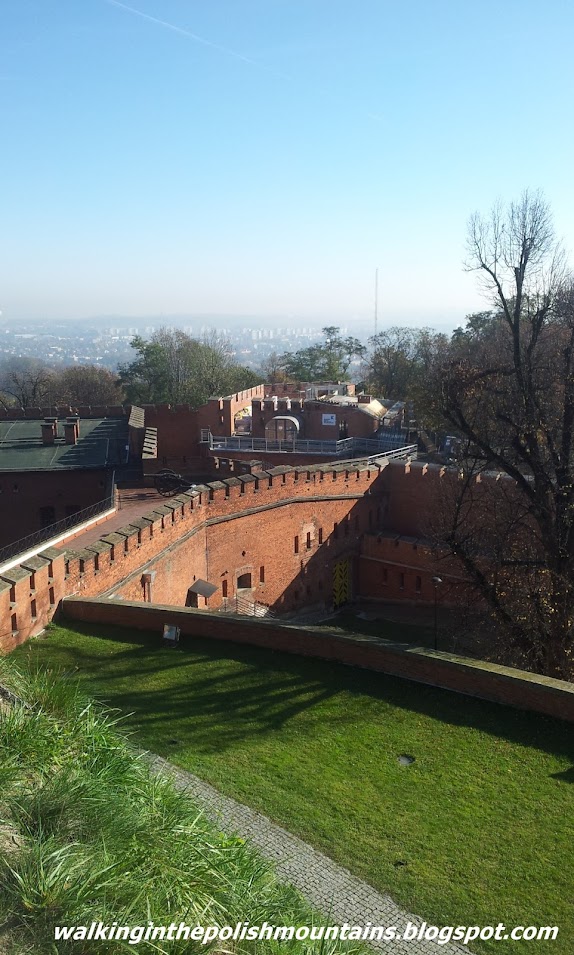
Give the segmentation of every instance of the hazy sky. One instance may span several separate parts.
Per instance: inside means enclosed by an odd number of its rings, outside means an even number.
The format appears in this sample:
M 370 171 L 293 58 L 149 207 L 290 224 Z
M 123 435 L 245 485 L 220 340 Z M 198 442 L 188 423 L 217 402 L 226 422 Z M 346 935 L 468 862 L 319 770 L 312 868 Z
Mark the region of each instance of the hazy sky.
M 474 277 L 463 272 L 465 225 L 473 210 L 488 210 L 496 198 L 513 199 L 526 187 L 542 189 L 553 208 L 557 230 L 569 250 L 574 250 L 573 129 L 572 118 L 574 5 L 568 0 L 409 0 L 132 0 L 3 0 L 0 4 L 1 182 L 0 305 L 6 319 L 76 317 L 104 314 L 215 313 L 293 316 L 350 323 L 373 314 L 375 267 L 379 268 L 379 323 L 458 324 L 467 312 L 483 306 Z

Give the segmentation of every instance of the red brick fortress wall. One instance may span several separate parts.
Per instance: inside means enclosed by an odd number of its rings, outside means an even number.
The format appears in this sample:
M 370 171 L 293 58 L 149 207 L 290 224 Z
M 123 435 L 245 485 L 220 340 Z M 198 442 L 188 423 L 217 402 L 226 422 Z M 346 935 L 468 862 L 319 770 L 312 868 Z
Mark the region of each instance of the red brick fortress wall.
M 0 649 L 8 650 L 47 624 L 62 598 L 69 595 L 98 596 L 103 595 L 183 606 L 189 589 L 200 578 L 217 587 L 207 602 L 200 596 L 198 607 L 216 608 L 240 595 L 284 613 L 311 604 L 331 604 L 335 569 L 345 566 L 352 594 L 383 600 L 418 600 L 429 605 L 435 597 L 430 577 L 437 572 L 436 556 L 421 533 L 430 512 L 439 505 L 442 484 L 458 480 L 456 472 L 401 462 L 376 464 L 360 461 L 343 464 L 272 468 L 205 484 L 170 499 L 160 499 L 142 516 L 107 534 L 103 522 L 98 541 L 81 549 L 72 541 L 38 557 L 43 566 L 31 570 L 28 561 L 5 572 L 0 567 Z M 443 562 L 438 571 L 449 585 L 441 590 L 441 603 L 447 603 L 465 581 L 458 567 Z M 406 524 L 407 535 L 392 530 Z

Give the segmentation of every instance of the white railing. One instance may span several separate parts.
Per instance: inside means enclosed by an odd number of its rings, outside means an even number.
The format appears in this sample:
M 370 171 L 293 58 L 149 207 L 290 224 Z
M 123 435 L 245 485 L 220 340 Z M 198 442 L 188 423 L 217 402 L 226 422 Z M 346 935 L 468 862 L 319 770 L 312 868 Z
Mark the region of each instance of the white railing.
M 339 457 L 361 454 L 367 456 L 407 457 L 416 454 L 417 446 L 413 444 L 407 445 L 402 444 L 405 438 L 401 435 L 390 434 L 374 438 L 348 438 L 337 441 L 306 440 L 302 439 L 290 440 L 270 440 L 245 436 L 215 436 L 209 433 L 209 448 L 215 451 L 242 451 L 276 453 L 309 453 Z

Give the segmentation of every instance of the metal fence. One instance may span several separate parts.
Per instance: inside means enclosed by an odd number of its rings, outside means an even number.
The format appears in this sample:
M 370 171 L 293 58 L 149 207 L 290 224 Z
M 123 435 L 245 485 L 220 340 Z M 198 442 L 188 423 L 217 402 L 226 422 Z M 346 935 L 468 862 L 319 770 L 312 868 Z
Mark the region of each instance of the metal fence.
M 381 454 L 385 452 L 400 452 L 406 449 L 416 449 L 416 445 L 404 446 L 404 435 L 392 432 L 373 438 L 363 438 L 353 437 L 336 441 L 304 440 L 268 440 L 242 436 L 220 437 L 209 434 L 209 445 L 211 450 L 233 451 L 310 453 L 340 457 L 362 454 L 366 456 Z
M 0 549 L 0 567 L 12 558 L 39 547 L 43 544 L 60 537 L 67 531 L 114 507 L 115 503 L 115 484 L 113 484 L 110 494 L 106 498 L 59 521 L 49 525 L 27 536 Z

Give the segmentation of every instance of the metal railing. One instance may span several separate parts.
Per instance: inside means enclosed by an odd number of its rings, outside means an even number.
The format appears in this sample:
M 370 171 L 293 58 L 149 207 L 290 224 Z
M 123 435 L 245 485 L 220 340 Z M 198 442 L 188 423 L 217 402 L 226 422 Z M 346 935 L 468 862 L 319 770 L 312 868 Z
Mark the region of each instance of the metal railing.
M 236 594 L 235 596 L 223 598 L 223 603 L 219 610 L 223 613 L 235 613 L 243 615 L 256 617 L 262 619 L 276 619 L 276 615 L 268 606 L 259 603 L 241 594 Z
M 388 452 L 404 452 L 407 448 L 411 454 L 413 448 L 416 452 L 416 445 L 403 445 L 404 438 L 402 434 L 390 433 L 373 438 L 362 438 L 356 437 L 329 441 L 296 439 L 288 440 L 270 440 L 237 435 L 220 437 L 209 434 L 209 446 L 211 450 L 295 453 L 311 453 L 338 457 L 360 454 L 367 456 L 384 454 Z
M 38 548 L 42 544 L 61 537 L 66 532 L 100 514 L 115 507 L 115 485 L 113 482 L 111 491 L 106 498 L 59 521 L 45 527 L 0 549 L 0 567 L 12 558 Z

